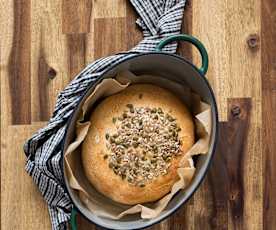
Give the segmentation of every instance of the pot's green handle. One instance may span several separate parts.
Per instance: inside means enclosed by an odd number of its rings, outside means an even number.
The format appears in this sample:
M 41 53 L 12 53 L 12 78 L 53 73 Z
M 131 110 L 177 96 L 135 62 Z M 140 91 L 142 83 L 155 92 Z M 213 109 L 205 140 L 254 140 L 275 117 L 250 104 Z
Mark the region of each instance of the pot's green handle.
M 73 206 L 71 213 L 70 221 L 71 229 L 73 230 L 77 230 L 77 223 L 76 219 L 77 211 Z
M 196 47 L 199 51 L 201 55 L 202 61 L 202 65 L 199 69 L 200 72 L 204 75 L 205 75 L 208 69 L 208 55 L 206 50 L 203 44 L 196 38 L 190 35 L 185 34 L 182 34 L 178 35 L 174 35 L 164 39 L 160 41 L 156 48 L 156 51 L 162 51 L 162 48 L 166 46 L 168 44 L 175 41 L 186 41 L 191 43 L 196 46 Z

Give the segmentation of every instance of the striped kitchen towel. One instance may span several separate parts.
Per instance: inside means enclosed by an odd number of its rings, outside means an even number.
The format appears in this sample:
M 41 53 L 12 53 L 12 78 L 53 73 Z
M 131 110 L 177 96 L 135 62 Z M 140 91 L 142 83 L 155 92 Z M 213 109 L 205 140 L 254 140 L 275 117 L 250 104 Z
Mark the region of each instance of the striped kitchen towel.
M 52 225 L 52 229 L 57 230 L 66 229 L 71 213 L 72 203 L 64 187 L 61 163 L 62 157 L 61 149 L 62 141 L 64 137 L 68 119 L 77 105 L 85 90 L 93 84 L 105 69 L 136 53 L 153 51 L 162 38 L 180 33 L 185 0 L 129 0 L 139 15 L 137 23 L 142 30 L 144 38 L 138 45 L 129 51 L 111 56 L 99 59 L 89 65 L 80 73 L 75 78 L 58 96 L 55 108 L 53 114 L 46 127 L 42 128 L 27 141 L 24 146 L 24 150 L 27 157 L 26 170 L 31 176 L 41 192 L 48 205 Z M 178 44 L 174 43 L 166 46 L 163 50 L 164 52 L 175 53 Z

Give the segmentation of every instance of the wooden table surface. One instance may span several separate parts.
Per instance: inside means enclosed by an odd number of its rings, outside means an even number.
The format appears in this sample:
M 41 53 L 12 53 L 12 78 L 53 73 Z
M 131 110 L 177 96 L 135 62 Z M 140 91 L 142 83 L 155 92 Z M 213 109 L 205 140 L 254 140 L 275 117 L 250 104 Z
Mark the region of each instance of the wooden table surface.
M 206 178 L 191 200 L 170 218 L 151 228 L 160 230 L 205 229 L 272 229 L 276 227 L 276 116 L 276 0 L 250 0 L 246 1 L 236 0 L 195 0 L 187 2 L 183 24 L 183 31 L 198 37 L 206 46 L 210 59 L 210 66 L 207 76 L 215 92 L 219 108 L 220 126 L 220 140 L 215 158 Z M 135 25 L 136 14 L 128 1 L 121 0 L 0 0 L 1 16 L 0 22 L 1 34 L 1 218 L 1 230 L 50 229 L 49 214 L 41 195 L 29 176 L 24 171 L 25 157 L 22 150 L 23 142 L 39 128 L 45 125 L 53 110 L 56 96 L 85 65 L 98 58 L 131 48 L 142 38 L 141 33 Z M 198 64 L 199 60 L 197 52 L 189 46 L 181 44 L 178 52 Z M 97 229 L 93 224 L 89 224 L 85 219 L 78 218 L 79 229 Z

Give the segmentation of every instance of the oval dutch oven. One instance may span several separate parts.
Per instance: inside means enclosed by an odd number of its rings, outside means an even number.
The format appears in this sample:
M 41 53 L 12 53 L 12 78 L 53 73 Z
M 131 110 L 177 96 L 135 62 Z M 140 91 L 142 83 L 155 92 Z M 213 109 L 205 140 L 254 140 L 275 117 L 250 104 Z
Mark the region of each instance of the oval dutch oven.
M 100 217 L 94 215 L 81 203 L 76 194 L 70 187 L 66 178 L 64 164 L 63 169 L 66 188 L 74 205 L 71 217 L 71 225 L 72 229 L 76 230 L 76 212 L 80 213 L 91 222 L 106 229 L 126 230 L 129 229 L 140 229 L 148 227 L 161 221 L 168 217 L 183 205 L 193 194 L 196 191 L 206 174 L 214 153 L 218 134 L 218 116 L 217 107 L 213 91 L 205 77 L 208 67 L 208 56 L 205 48 L 201 42 L 194 37 L 188 35 L 182 34 L 169 37 L 161 41 L 158 45 L 155 52 L 137 54 L 127 58 L 112 66 L 104 72 L 97 82 L 92 84 L 85 93 L 70 119 L 67 129 L 63 147 L 63 155 L 74 135 L 74 125 L 83 102 L 88 97 L 95 87 L 102 79 L 114 77 L 119 72 L 125 70 L 129 70 L 134 73 L 139 74 L 145 73 L 155 75 L 187 85 L 195 92 L 200 95 L 202 100 L 211 105 L 212 129 L 209 152 L 207 154 L 199 156 L 196 165 L 196 172 L 194 178 L 187 189 L 179 191 L 170 202 L 164 211 L 156 218 L 147 220 L 133 217 L 125 217 L 119 220 L 113 220 Z M 170 54 L 162 52 L 162 48 L 169 43 L 176 41 L 185 41 L 193 44 L 200 52 L 202 60 L 202 66 L 198 68 L 188 61 L 178 55 Z

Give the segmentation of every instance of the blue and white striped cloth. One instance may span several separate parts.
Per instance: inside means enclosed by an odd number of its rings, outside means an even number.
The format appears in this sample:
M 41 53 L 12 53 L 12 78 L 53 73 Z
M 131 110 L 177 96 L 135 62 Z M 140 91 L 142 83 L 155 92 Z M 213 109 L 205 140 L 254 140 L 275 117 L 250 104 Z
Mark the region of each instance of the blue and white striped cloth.
M 139 44 L 130 51 L 99 59 L 89 65 L 80 73 L 75 78 L 58 96 L 54 112 L 46 127 L 41 129 L 25 143 L 24 150 L 27 157 L 26 170 L 33 178 L 48 205 L 50 215 L 52 224 L 52 229 L 57 230 L 62 230 L 67 228 L 71 213 L 72 203 L 64 187 L 63 177 L 61 163 L 62 154 L 61 149 L 62 141 L 64 137 L 68 119 L 77 105 L 85 90 L 93 84 L 106 68 L 117 63 L 123 59 L 134 55 L 137 53 L 154 51 L 156 46 L 160 41 L 163 38 L 180 33 L 185 0 L 130 0 L 140 17 L 137 19 L 137 23 L 142 29 L 144 38 Z M 178 44 L 174 43 L 166 46 L 163 50 L 164 52 L 175 53 Z

